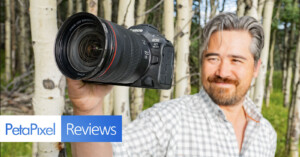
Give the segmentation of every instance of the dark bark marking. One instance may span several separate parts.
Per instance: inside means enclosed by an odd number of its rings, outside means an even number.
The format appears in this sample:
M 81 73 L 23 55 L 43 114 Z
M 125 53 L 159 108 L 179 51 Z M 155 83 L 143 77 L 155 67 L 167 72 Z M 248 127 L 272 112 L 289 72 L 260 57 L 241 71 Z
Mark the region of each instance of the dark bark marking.
M 43 79 L 43 87 L 46 89 L 51 89 L 55 88 L 55 85 L 53 81 L 49 79 L 45 79 L 44 81 Z

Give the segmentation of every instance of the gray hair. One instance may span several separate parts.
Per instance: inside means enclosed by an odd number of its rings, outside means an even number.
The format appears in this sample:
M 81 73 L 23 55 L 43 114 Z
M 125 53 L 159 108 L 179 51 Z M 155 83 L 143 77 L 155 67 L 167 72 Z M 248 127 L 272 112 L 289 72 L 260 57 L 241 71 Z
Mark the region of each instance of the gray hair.
M 215 32 L 225 30 L 243 30 L 247 31 L 251 34 L 252 38 L 252 41 L 250 47 L 250 51 L 253 55 L 255 64 L 257 63 L 260 57 L 261 52 L 264 46 L 264 33 L 263 28 L 259 22 L 254 18 L 249 16 L 244 16 L 239 18 L 236 14 L 232 13 L 221 13 L 215 17 L 207 23 L 203 30 L 203 39 L 205 39 L 203 45 L 202 53 L 203 55 L 203 51 L 207 49 L 209 40 L 210 40 L 211 35 Z

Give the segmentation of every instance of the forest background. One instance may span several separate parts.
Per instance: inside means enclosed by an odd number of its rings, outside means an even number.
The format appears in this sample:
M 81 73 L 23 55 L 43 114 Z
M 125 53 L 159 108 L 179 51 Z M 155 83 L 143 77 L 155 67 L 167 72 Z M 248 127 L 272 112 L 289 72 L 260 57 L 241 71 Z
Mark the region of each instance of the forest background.
M 300 2 L 296 0 L 150 0 L 42 0 L 2 0 L 0 4 L 0 46 L 1 102 L 0 107 L 1 115 L 72 115 L 72 105 L 69 99 L 64 78 L 56 66 L 54 59 L 54 40 L 58 29 L 67 18 L 77 12 L 85 11 L 128 28 L 134 25 L 143 23 L 152 24 L 174 44 L 176 56 L 175 61 L 173 89 L 167 90 L 160 90 L 124 87 L 115 87 L 111 93 L 104 100 L 104 112 L 108 115 L 123 115 L 123 125 L 135 119 L 140 112 L 156 103 L 189 94 L 196 94 L 201 87 L 200 65 L 199 60 L 203 42 L 202 31 L 203 27 L 212 17 L 223 12 L 233 12 L 240 16 L 246 15 L 254 17 L 262 23 L 265 33 L 265 46 L 262 52 L 262 68 L 257 79 L 253 81 L 251 88 L 248 94 L 255 102 L 265 118 L 269 120 L 277 133 L 277 144 L 276 157 L 298 157 L 300 148 L 299 142 L 300 128 L 300 56 L 299 10 Z M 0 143 L 0 157 L 23 156 L 71 156 L 70 143 L 27 143 Z

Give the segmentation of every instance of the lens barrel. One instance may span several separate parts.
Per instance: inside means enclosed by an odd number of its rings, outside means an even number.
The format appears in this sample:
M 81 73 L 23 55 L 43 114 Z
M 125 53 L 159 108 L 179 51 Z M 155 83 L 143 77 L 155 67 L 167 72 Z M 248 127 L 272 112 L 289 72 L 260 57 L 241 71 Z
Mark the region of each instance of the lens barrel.
M 75 14 L 66 20 L 60 28 L 56 38 L 55 49 L 55 56 L 58 67 L 64 75 L 73 79 L 77 79 L 103 83 L 130 84 L 139 79 L 147 70 L 150 64 L 150 60 L 151 56 L 144 54 L 151 54 L 146 52 L 150 52 L 149 45 L 143 43 L 146 39 L 141 35 L 132 32 L 116 24 L 97 17 L 91 14 L 82 12 Z

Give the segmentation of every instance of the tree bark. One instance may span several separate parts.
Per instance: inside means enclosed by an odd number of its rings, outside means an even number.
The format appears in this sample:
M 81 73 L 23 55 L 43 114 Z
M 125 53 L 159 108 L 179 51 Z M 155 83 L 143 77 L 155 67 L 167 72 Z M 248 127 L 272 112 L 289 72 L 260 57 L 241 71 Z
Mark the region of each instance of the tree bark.
M 289 33 L 288 42 L 285 44 L 287 44 L 285 48 L 287 49 L 285 51 L 287 54 L 286 62 L 287 66 L 287 72 L 284 91 L 284 106 L 287 107 L 290 105 L 290 95 L 292 79 L 293 61 L 292 57 L 293 58 L 294 58 L 292 50 L 293 45 L 294 41 L 294 36 L 295 32 L 294 31 L 296 30 L 295 23 L 296 22 L 292 21 L 291 28 Z
M 201 15 L 201 0 L 199 0 L 199 36 L 198 34 L 199 38 L 198 51 L 198 65 L 199 65 L 198 67 L 199 71 L 198 69 L 199 73 L 198 84 L 198 89 L 200 90 L 202 87 L 201 74 L 202 58 L 203 42 L 202 44 L 203 40 L 202 34 L 203 30 L 202 27 L 200 23 L 202 18 Z M 222 2 L 225 3 L 225 2 L 226 1 Z
M 73 0 L 68 0 L 68 8 L 67 17 L 70 17 L 73 13 Z
M 237 16 L 239 17 L 244 16 L 245 12 L 246 2 L 245 4 L 244 0 L 237 0 Z
M 164 4 L 163 25 L 164 34 L 167 40 L 171 41 L 173 44 L 174 30 L 174 4 L 173 0 L 165 0 L 164 3 Z M 171 89 L 167 90 L 161 90 L 160 97 L 160 102 L 170 100 L 172 95 L 173 87 Z
M 277 30 L 274 30 L 272 34 L 272 40 L 270 52 L 270 57 L 269 55 L 270 59 L 269 64 L 270 69 L 269 71 L 268 86 L 266 92 L 266 107 L 269 107 L 270 97 L 270 95 L 272 91 L 273 84 L 273 80 L 274 64 L 274 51 L 276 40 L 276 36 Z
M 244 0 L 244 2 L 242 2 L 246 5 L 244 6 L 243 5 L 240 7 L 244 7 L 244 10 L 246 16 L 250 16 L 256 19 L 258 18 L 257 11 L 258 0 L 252 0 L 250 1 Z M 249 91 L 249 95 L 251 99 L 254 99 L 254 95 L 255 89 L 256 80 L 254 78 L 251 83 L 251 85 Z M 242 14 L 241 16 L 243 16 Z M 246 8 L 248 9 L 245 9 Z
M 257 11 L 258 5 L 258 0 L 251 0 L 251 4 L 250 6 L 249 4 L 250 8 L 248 8 L 246 14 L 247 16 L 251 16 L 255 18 L 256 19 L 258 19 L 258 15 Z
M 295 109 L 294 110 L 292 117 L 292 122 L 290 135 L 290 145 L 289 150 L 291 157 L 299 157 L 298 147 L 299 143 L 300 127 L 300 76 L 299 78 L 300 74 L 300 34 L 298 34 L 298 41 L 296 53 L 296 61 L 294 81 L 295 85 L 293 99 L 293 105 Z
M 210 19 L 211 19 L 216 15 L 216 11 L 218 7 L 219 2 L 218 0 L 216 5 L 215 2 L 215 0 L 210 0 L 210 6 L 211 10 Z
M 205 3 L 205 12 L 204 23 L 206 26 L 207 21 L 208 7 L 208 0 L 206 0 Z
M 111 90 L 111 92 L 104 97 L 103 107 L 103 111 L 105 115 L 111 115 L 113 111 L 113 90 Z M 109 21 L 111 21 L 112 13 L 112 0 L 102 0 L 102 4 L 104 11 L 104 19 L 105 19 Z
M 16 14 L 15 16 L 16 11 L 14 10 L 16 10 L 15 5 L 16 5 L 14 0 L 12 0 L 11 3 L 11 68 L 12 76 L 14 76 L 17 72 L 16 64 L 17 64 L 16 58 L 17 54 L 16 49 L 17 49 L 16 40 Z
M 190 34 L 190 26 L 187 26 L 191 17 L 190 12 L 190 8 L 189 3 L 187 3 L 183 0 L 178 0 L 177 3 L 177 14 L 178 12 L 176 28 L 179 31 L 180 35 L 175 39 L 177 44 L 176 49 L 177 54 L 176 61 L 176 93 L 176 97 L 181 97 L 181 96 L 190 94 L 190 86 L 189 81 L 190 77 L 189 72 L 189 50 L 190 42 L 189 38 Z
M 26 31 L 26 9 L 25 0 L 21 0 L 19 1 L 20 15 L 20 30 L 19 47 L 19 66 L 22 74 L 26 72 L 26 48 L 25 46 L 28 39 Z
M 54 48 L 54 43 L 57 31 L 57 18 L 56 1 L 50 0 L 30 0 L 30 17 L 32 38 L 32 42 L 34 50 L 35 64 L 35 72 L 34 95 L 32 101 L 34 111 L 36 115 L 60 115 L 63 113 L 64 107 L 65 81 L 65 77 L 61 74 L 56 65 L 54 55 L 53 56 Z M 59 152 L 59 143 L 38 143 L 38 156 L 43 157 L 58 156 Z
M 288 125 L 287 129 L 286 142 L 285 148 L 286 156 L 298 157 L 299 154 L 298 149 L 299 140 L 300 128 L 300 100 L 300 77 L 299 79 L 300 71 L 300 35 L 298 35 L 298 40 L 296 54 L 296 62 L 294 82 L 296 82 L 295 87 L 295 89 L 293 95 L 292 104 L 289 109 Z
M 76 0 L 76 12 L 79 13 L 77 12 L 82 12 L 83 11 L 82 6 L 82 0 Z
M 260 21 L 261 21 L 262 17 L 262 14 L 264 6 L 266 0 L 260 0 L 258 1 L 257 16 L 258 17 L 257 20 Z
M 288 45 L 288 33 L 289 35 L 288 31 L 289 29 L 286 22 L 284 26 L 285 27 L 284 32 L 285 33 L 284 40 L 284 44 L 283 59 L 283 67 L 282 65 L 283 69 L 282 84 L 282 91 L 285 92 L 287 76 L 288 69 L 287 66 L 288 68 L 287 64 L 288 65 L 287 63 L 288 59 L 287 61 L 288 56 L 287 58 L 288 55 L 287 54 L 288 50 L 287 52 L 288 47 L 287 49 Z
M 111 21 L 112 13 L 112 0 L 102 0 L 102 3 L 104 11 L 104 19 L 109 20 L 107 21 Z
M 98 10 L 98 0 L 87 0 L 87 5 L 86 3 L 87 7 L 87 12 L 88 12 L 95 15 L 96 16 L 97 16 Z
M 10 4 L 10 0 L 5 0 L 5 11 L 6 15 L 5 24 L 5 81 L 8 82 L 11 80 L 11 17 Z
M 143 88 L 133 88 L 132 98 L 130 106 L 131 116 L 132 120 L 136 119 L 139 113 L 142 112 L 144 101 L 144 95 Z M 145 19 L 145 16 L 142 14 L 145 12 L 146 6 L 146 0 L 139 0 L 138 2 L 137 12 L 136 25 L 144 23 Z
M 261 53 L 261 63 L 260 70 L 258 76 L 256 80 L 255 88 L 254 101 L 257 106 L 257 107 L 261 112 L 261 109 L 263 101 L 264 93 L 267 67 L 268 59 L 269 48 L 270 38 L 270 34 L 272 15 L 274 3 L 274 0 L 269 0 L 267 1 L 266 1 L 264 13 L 263 22 L 263 28 L 265 32 L 264 45 L 264 47 Z
M 146 7 L 146 0 L 139 0 L 138 3 L 137 10 L 136 25 L 144 23 L 145 19 L 145 15 L 143 15 L 145 11 Z
M 269 73 L 268 86 L 266 92 L 266 107 L 269 107 L 270 100 L 270 96 L 272 91 L 273 85 L 273 81 L 274 63 L 274 55 L 276 40 L 277 29 L 275 28 L 273 31 L 272 36 L 272 40 L 270 54 L 270 60 L 269 64 L 270 68 Z M 272 20 L 279 20 L 280 11 L 281 1 L 280 2 L 276 4 L 276 8 L 277 8 L 274 19 Z M 259 4 L 261 8 L 261 5 L 265 6 L 264 5 L 265 0 L 260 0 L 259 3 L 263 3 L 263 4 Z M 262 15 L 259 15 L 259 16 L 260 17 Z M 259 14 L 261 13 L 257 13 Z M 280 50 L 279 51 L 280 53 Z
M 114 89 L 114 114 L 117 115 L 122 115 L 122 122 L 123 126 L 127 125 L 131 120 L 130 114 L 129 99 L 129 89 L 128 87 L 120 86 L 115 86 Z M 135 0 L 121 0 L 119 1 L 118 20 L 118 24 L 124 26 L 125 28 L 129 28 L 130 26 L 134 25 L 134 6 Z

